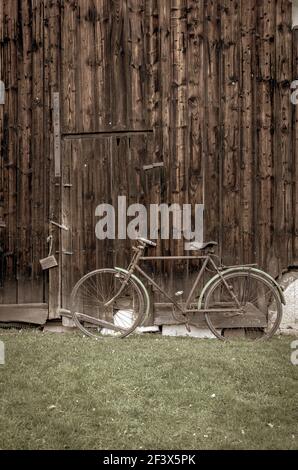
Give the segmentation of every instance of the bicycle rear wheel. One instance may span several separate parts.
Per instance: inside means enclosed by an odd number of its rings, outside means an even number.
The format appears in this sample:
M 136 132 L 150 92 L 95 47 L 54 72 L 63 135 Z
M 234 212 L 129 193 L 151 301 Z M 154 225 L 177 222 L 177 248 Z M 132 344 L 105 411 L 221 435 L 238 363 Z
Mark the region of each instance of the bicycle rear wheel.
M 87 274 L 80 279 L 73 289 L 71 296 L 71 312 L 74 322 L 81 331 L 88 336 L 102 339 L 106 337 L 126 337 L 135 330 L 143 320 L 144 310 L 144 302 L 142 292 L 135 282 L 131 278 L 127 281 L 126 276 L 113 269 L 100 269 Z M 106 303 L 119 293 L 120 289 L 122 289 L 120 293 L 111 304 L 107 306 Z
M 222 340 L 226 340 L 229 332 L 233 338 L 236 329 L 240 333 L 238 336 L 251 340 L 255 340 L 268 339 L 274 335 L 278 329 L 282 316 L 282 306 L 279 294 L 274 286 L 260 275 L 247 271 L 224 275 L 225 280 L 240 304 L 241 312 L 239 313 L 229 311 L 229 309 L 234 310 L 239 310 L 238 304 L 229 291 L 222 279 L 220 279 L 213 284 L 206 294 L 204 308 L 209 309 L 222 308 L 227 312 L 205 313 L 206 321 L 210 329 L 216 337 Z

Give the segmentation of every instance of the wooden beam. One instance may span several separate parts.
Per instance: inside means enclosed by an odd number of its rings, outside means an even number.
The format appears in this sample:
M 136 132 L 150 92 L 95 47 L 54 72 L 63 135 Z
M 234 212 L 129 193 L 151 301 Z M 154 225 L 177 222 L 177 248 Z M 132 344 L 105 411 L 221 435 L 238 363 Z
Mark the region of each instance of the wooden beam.
M 30 323 L 38 325 L 42 325 L 46 323 L 48 316 L 48 304 L 0 304 L 0 322 L 15 322 Z
M 61 141 L 60 118 L 60 96 L 59 92 L 53 92 L 53 114 L 54 136 L 54 149 L 55 171 L 55 177 L 61 177 Z
M 247 328 L 251 327 L 256 328 L 262 328 L 267 326 L 266 318 L 264 314 L 251 306 L 251 311 L 242 316 L 236 316 L 224 317 L 224 314 L 220 313 L 216 314 L 212 313 L 212 320 L 217 328 Z M 173 316 L 173 309 L 167 304 L 158 304 L 158 308 L 156 308 L 154 319 L 154 325 L 175 325 L 179 323 Z M 205 318 L 205 313 L 197 313 L 193 314 L 193 319 L 189 323 L 199 328 L 207 328 L 207 324 Z
M 129 129 L 124 130 L 116 129 L 114 130 L 106 130 L 94 132 L 72 133 L 64 133 L 62 134 L 62 138 L 66 140 L 73 139 L 81 139 L 100 138 L 105 137 L 116 136 L 118 135 L 122 137 L 124 136 L 139 135 L 153 134 L 153 129 L 141 129 L 137 130 Z

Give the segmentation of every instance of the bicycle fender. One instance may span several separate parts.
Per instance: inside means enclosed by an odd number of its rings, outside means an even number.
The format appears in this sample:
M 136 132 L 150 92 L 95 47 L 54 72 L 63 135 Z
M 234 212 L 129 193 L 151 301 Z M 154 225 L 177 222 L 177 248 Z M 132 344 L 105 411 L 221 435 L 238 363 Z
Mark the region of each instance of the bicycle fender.
M 226 270 L 222 272 L 222 275 L 231 274 L 229 273 L 235 272 L 239 272 L 248 270 L 254 273 L 258 274 L 262 276 L 272 284 L 277 290 L 279 294 L 281 303 L 284 305 L 286 305 L 285 297 L 281 287 L 273 277 L 267 273 L 261 270 L 256 268 L 242 267 L 235 267 Z M 220 278 L 220 277 L 219 273 L 212 278 L 208 281 L 208 282 L 204 287 L 200 295 L 200 297 L 198 303 L 198 308 L 201 309 L 202 307 L 203 300 L 206 293 L 210 286 Z
M 131 278 L 138 284 L 142 291 L 146 302 L 146 306 L 144 318 L 142 325 L 147 317 L 148 317 L 150 308 L 150 300 L 148 292 L 145 286 L 139 278 L 133 274 L 131 274 Z M 115 267 L 115 270 L 123 274 L 128 274 L 129 272 L 123 268 Z

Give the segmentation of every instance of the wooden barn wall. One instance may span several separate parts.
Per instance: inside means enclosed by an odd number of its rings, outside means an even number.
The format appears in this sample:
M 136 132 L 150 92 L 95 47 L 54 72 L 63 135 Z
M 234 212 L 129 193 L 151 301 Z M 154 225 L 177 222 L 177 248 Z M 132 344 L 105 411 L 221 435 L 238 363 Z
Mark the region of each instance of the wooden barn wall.
M 86 270 L 113 261 L 126 262 L 131 242 L 120 241 L 114 244 L 96 241 L 94 234 L 94 209 L 99 202 L 114 202 L 117 195 L 129 195 L 129 202 L 205 203 L 205 239 L 218 240 L 225 264 L 256 262 L 276 276 L 297 260 L 297 192 L 295 188 L 297 160 L 297 120 L 290 101 L 290 82 L 297 77 L 297 32 L 291 32 L 291 3 L 287 0 L 88 0 L 3 0 L 0 5 L 1 76 L 6 86 L 6 104 L 1 109 L 0 217 L 6 222 L 6 229 L 0 229 L 5 255 L 1 263 L 3 287 L 0 296 L 12 302 L 47 300 L 47 275 L 41 272 L 38 260 L 45 255 L 48 217 L 71 226 L 69 234 L 53 228 L 55 247 L 61 268 L 53 269 L 50 274 L 51 311 L 55 310 L 63 296 L 66 304 L 69 289 L 76 278 Z M 62 155 L 61 178 L 55 178 L 53 156 L 52 91 L 59 91 L 61 99 Z M 185 242 L 170 240 L 160 242 L 156 253 L 183 255 Z M 143 165 L 164 163 L 151 170 L 143 171 Z M 88 204 L 88 210 L 82 212 L 82 204 Z M 173 274 L 172 268 L 165 266 L 165 270 Z M 116 249 L 118 257 L 110 254 Z
M 6 87 L 6 102 L 2 114 L 3 118 L 1 146 L 1 211 L 6 227 L 1 229 L 1 280 L 3 285 L 0 296 L 3 303 L 21 303 L 30 302 L 33 296 L 41 302 L 44 296 L 43 288 L 44 280 L 38 264 L 44 241 L 44 222 L 47 205 L 45 198 L 48 194 L 44 190 L 47 158 L 42 158 L 44 139 L 43 107 L 44 103 L 43 88 L 43 53 L 39 46 L 43 33 L 43 9 L 39 8 L 33 17 L 32 5 L 25 2 L 10 1 L 1 3 L 1 77 Z
M 1 242 L 1 276 L 0 299 L 1 303 L 42 303 L 48 300 L 48 284 L 47 273 L 42 272 L 39 259 L 47 255 L 48 220 L 50 215 L 60 217 L 54 206 L 57 182 L 53 181 L 51 102 L 51 90 L 58 87 L 59 67 L 58 52 L 60 48 L 59 40 L 60 8 L 57 2 L 2 0 L 0 4 L 0 72 L 6 88 L 5 106 L 0 106 L 1 118 L 0 133 L 1 139 L 0 184 L 0 217 L 5 223 L 5 228 L 0 228 Z

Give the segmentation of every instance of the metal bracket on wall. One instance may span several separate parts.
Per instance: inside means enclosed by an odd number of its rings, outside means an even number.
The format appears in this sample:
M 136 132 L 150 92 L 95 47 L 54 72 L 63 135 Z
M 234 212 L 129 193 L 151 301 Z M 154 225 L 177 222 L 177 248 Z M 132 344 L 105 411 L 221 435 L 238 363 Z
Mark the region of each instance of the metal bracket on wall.
M 157 163 L 153 163 L 148 165 L 144 165 L 143 168 L 144 171 L 147 171 L 151 169 L 160 167 L 164 167 L 164 162 L 155 162 Z

